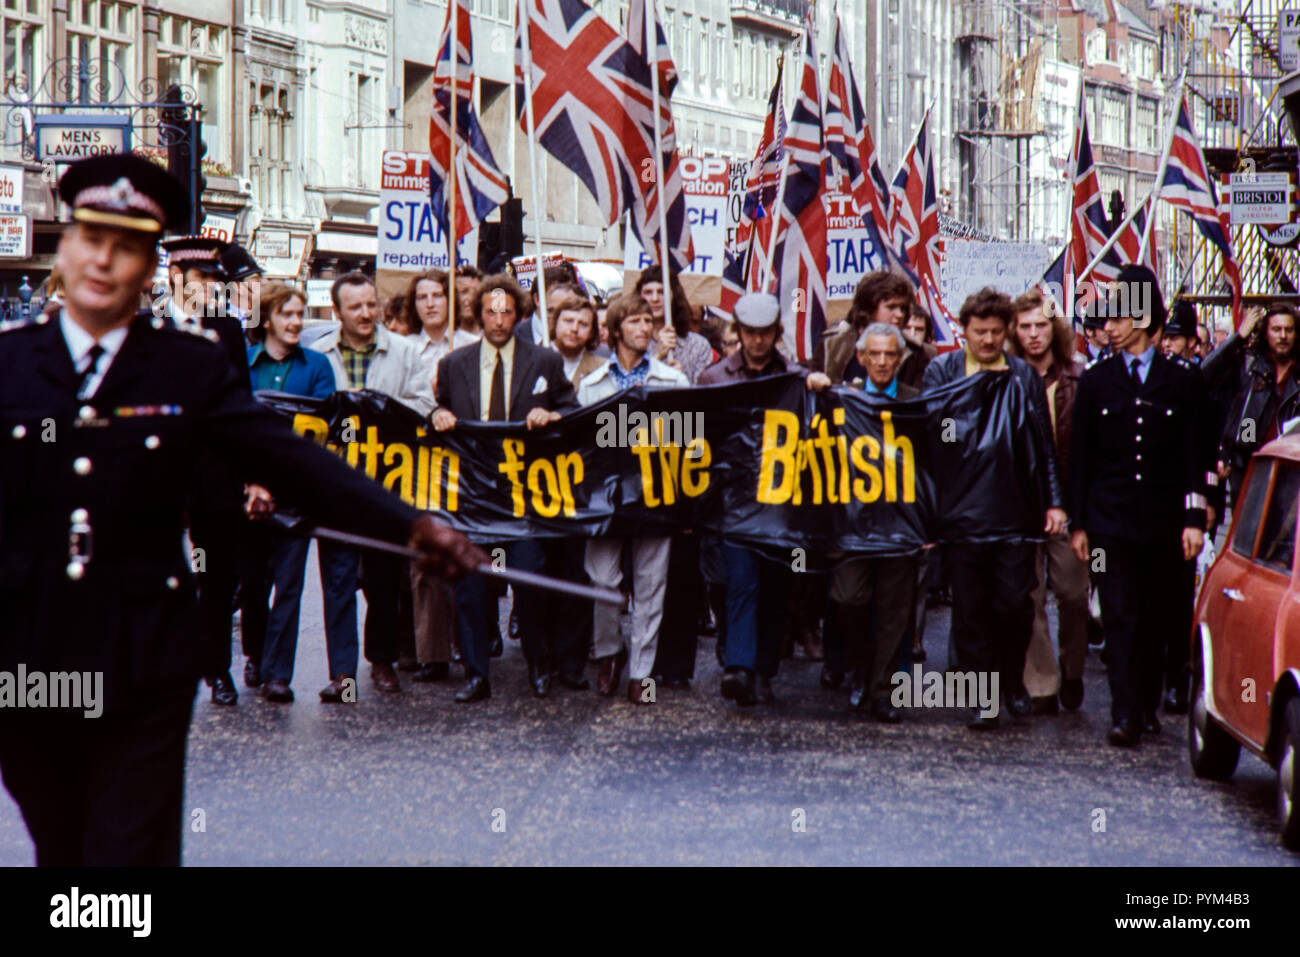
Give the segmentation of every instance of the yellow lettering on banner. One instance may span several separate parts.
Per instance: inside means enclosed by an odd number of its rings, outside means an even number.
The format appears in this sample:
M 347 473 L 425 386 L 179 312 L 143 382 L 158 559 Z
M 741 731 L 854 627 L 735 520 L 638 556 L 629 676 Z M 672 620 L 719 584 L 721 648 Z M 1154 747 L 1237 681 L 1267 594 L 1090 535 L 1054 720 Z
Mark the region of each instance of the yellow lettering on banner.
M 574 517 L 576 513 L 576 504 L 573 492 L 574 486 L 581 483 L 584 478 L 584 464 L 580 453 L 572 452 L 558 456 L 556 468 L 558 475 L 563 503 L 563 510 L 566 517 Z
M 796 462 L 800 447 L 798 436 L 799 418 L 796 414 L 782 410 L 765 410 L 757 498 L 760 504 L 783 504 L 799 493 L 798 473 Z M 782 474 L 779 485 L 775 481 L 774 476 L 777 466 L 781 467 Z
M 677 444 L 663 445 L 662 422 L 657 422 L 656 427 L 660 433 L 658 454 L 663 485 L 663 500 L 665 505 L 671 505 L 675 503 L 677 497 L 679 468 L 681 460 L 681 447 Z
M 423 511 L 429 508 L 429 459 L 432 450 L 426 446 L 420 445 L 417 450 L 416 498 L 415 507 Z
M 824 465 L 825 485 L 825 499 L 834 505 L 840 501 L 837 491 L 837 480 L 835 476 L 835 465 L 832 457 L 836 443 L 834 437 L 829 434 L 827 423 L 822 416 L 816 415 L 813 424 L 817 434 L 812 443 L 821 453 L 822 461 Z
M 681 487 L 684 495 L 688 497 L 697 497 L 703 494 L 709 486 L 710 476 L 706 470 L 711 463 L 711 450 L 707 440 L 697 436 L 688 443 L 682 464 L 681 479 Z M 698 479 L 693 473 L 702 472 Z
M 511 484 L 512 510 L 514 517 L 523 517 L 525 513 L 524 485 L 520 477 L 525 467 L 523 459 L 524 447 L 523 441 L 518 439 L 504 439 L 502 443 L 505 461 L 498 466 L 499 471 L 506 475 Z
M 557 475 L 554 467 L 549 460 L 542 458 L 536 460 L 529 466 L 527 476 L 528 486 L 532 494 L 532 504 L 537 513 L 545 518 L 552 518 L 559 514 L 562 507 L 562 499 L 560 495 Z M 539 478 L 545 482 L 547 499 L 544 500 Z
M 838 498 L 840 503 L 848 504 L 850 500 L 850 481 L 847 438 L 842 434 L 838 433 L 835 437 L 835 445 L 837 456 L 839 480 L 838 487 Z M 833 424 L 838 428 L 845 424 L 846 414 L 843 407 L 839 407 L 833 410 L 832 417 Z
M 365 433 L 365 440 L 360 445 L 360 451 L 365 457 L 364 473 L 373 480 L 378 478 L 379 453 L 385 448 L 379 441 L 378 434 L 378 426 L 367 426 Z
M 328 423 L 323 418 L 305 413 L 295 413 L 293 421 L 293 429 L 312 441 L 320 445 L 325 445 L 328 438 L 329 430 Z
M 400 443 L 390 443 L 384 450 L 384 465 L 392 465 L 395 459 L 400 459 L 400 464 L 385 475 L 383 483 L 386 488 L 394 489 L 396 485 L 399 496 L 410 505 L 414 502 L 413 483 L 414 457 L 410 446 Z
M 631 451 L 639 459 L 645 505 L 649 508 L 659 507 L 660 502 L 654 491 L 654 484 L 652 456 L 654 451 L 648 442 L 648 430 L 644 428 L 636 429 L 634 444 Z
M 347 464 L 353 468 L 357 468 L 359 459 L 359 443 L 353 442 L 349 442 L 345 444 Z M 344 420 L 345 429 L 350 428 L 355 435 L 356 430 L 360 428 L 360 424 L 359 417 L 353 416 Z
M 860 435 L 853 440 L 850 449 L 850 457 L 855 469 L 865 474 L 871 482 L 869 488 L 861 478 L 853 480 L 853 493 L 857 501 L 865 504 L 878 500 L 882 490 L 882 481 L 879 469 L 869 463 L 866 458 L 878 459 L 880 454 L 880 444 L 874 437 L 867 435 Z M 862 455 L 864 446 L 868 451 L 867 458 Z
M 897 473 L 901 453 L 901 466 L 903 473 L 903 494 L 902 501 L 909 503 L 915 502 L 915 463 L 912 443 L 906 436 L 896 438 L 892 418 L 892 412 L 883 410 L 881 414 L 886 464 L 885 480 L 886 500 L 890 502 L 898 502 Z
M 426 503 L 425 507 L 432 510 L 443 510 L 442 492 L 444 484 L 443 473 L 444 461 L 447 466 L 447 475 L 445 481 L 447 491 L 445 511 L 456 512 L 458 504 L 459 455 L 440 448 L 428 449 L 427 487 L 422 482 L 422 487 L 428 489 L 425 493 Z

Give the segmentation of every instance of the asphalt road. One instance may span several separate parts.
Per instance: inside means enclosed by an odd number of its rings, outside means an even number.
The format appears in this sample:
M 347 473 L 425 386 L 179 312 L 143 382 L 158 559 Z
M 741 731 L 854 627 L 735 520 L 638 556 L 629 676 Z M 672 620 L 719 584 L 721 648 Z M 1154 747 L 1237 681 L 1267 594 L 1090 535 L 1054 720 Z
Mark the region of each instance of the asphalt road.
M 1296 865 L 1300 859 L 1276 845 L 1273 771 L 1247 754 L 1230 783 L 1197 781 L 1188 768 L 1183 720 L 1170 716 L 1162 733 L 1133 752 L 1109 747 L 1105 671 L 1094 653 L 1088 657 L 1085 708 L 1076 713 L 1018 721 L 990 735 L 971 732 L 953 711 L 913 709 L 899 726 L 884 726 L 848 713 L 846 693 L 820 689 L 818 663 L 800 658 L 782 664 L 775 705 L 742 711 L 719 697 L 712 639 L 700 639 L 696 681 L 690 691 L 661 690 L 653 708 L 561 689 L 545 700 L 532 699 L 524 684 L 524 662 L 517 642 L 494 665 L 492 700 L 468 707 L 451 702 L 457 684 L 406 685 L 401 696 L 374 692 L 364 665 L 357 705 L 323 705 L 315 693 L 328 680 L 314 554 L 309 569 L 293 705 L 272 705 L 243 689 L 237 709 L 218 709 L 201 689 L 189 742 L 186 812 L 205 829 L 185 833 L 187 865 L 544 864 L 821 864 Z M 0 865 L 29 864 L 33 854 L 16 806 L 0 792 Z M 929 669 L 943 668 L 948 620 L 943 609 L 931 615 L 925 638 Z

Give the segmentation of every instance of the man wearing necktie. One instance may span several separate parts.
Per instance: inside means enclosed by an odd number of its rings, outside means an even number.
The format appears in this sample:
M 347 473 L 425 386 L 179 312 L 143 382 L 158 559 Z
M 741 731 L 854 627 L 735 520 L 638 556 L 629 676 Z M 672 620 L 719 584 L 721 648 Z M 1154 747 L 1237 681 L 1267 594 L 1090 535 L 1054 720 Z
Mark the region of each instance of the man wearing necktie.
M 516 323 L 527 316 L 526 296 L 512 277 L 501 275 L 487 277 L 473 298 L 470 311 L 482 322 L 483 339 L 452 351 L 439 362 L 433 426 L 441 432 L 455 427 L 458 421 L 524 422 L 530 430 L 557 420 L 562 412 L 578 407 L 572 384 L 565 375 L 560 353 L 537 346 L 513 334 Z M 531 589 L 513 586 L 521 642 L 528 662 L 529 682 L 535 696 L 547 696 L 555 670 L 579 686 L 587 649 L 560 648 L 554 638 L 565 630 L 573 631 L 571 621 L 550 622 L 544 595 Z M 497 629 L 496 597 L 487 581 L 478 577 L 456 587 L 457 626 L 467 683 L 455 696 L 456 702 L 475 702 L 491 697 L 488 677 L 490 637 Z M 503 549 L 507 567 L 540 572 L 547 566 L 547 548 L 534 538 L 486 546 L 489 552 Z
M 1130 265 L 1121 270 L 1115 286 L 1099 293 L 1097 303 L 1114 352 L 1085 370 L 1079 381 L 1074 413 L 1070 460 L 1071 545 L 1078 559 L 1089 564 L 1100 593 L 1112 704 L 1111 745 L 1136 746 L 1142 733 L 1156 734 L 1167 649 L 1190 647 L 1194 591 L 1194 562 L 1202 547 L 1207 501 L 1218 480 L 1214 470 L 1213 423 L 1206 386 L 1198 370 L 1184 359 L 1160 354 L 1151 339 L 1165 325 L 1166 311 L 1155 275 L 1145 267 Z M 1186 695 L 1187 668 L 1179 666 L 1167 677 L 1171 690 Z

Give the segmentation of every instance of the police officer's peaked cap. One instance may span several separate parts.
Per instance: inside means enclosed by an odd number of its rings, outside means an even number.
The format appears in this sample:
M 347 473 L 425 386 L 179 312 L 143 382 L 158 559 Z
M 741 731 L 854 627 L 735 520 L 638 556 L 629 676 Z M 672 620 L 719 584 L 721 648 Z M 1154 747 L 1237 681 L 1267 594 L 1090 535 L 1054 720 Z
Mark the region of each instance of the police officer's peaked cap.
M 735 319 L 741 324 L 752 329 L 766 329 L 772 327 L 779 319 L 780 307 L 777 298 L 769 293 L 753 292 L 741 296 L 737 301 L 734 308 Z
M 59 180 L 59 194 L 72 210 L 72 218 L 77 221 L 99 224 L 156 235 L 183 227 L 190 217 L 190 202 L 184 186 L 167 171 L 148 159 L 133 153 L 119 153 L 94 156 L 72 164 Z
M 1175 299 L 1166 323 L 1165 331 L 1167 335 L 1179 335 L 1194 339 L 1199 338 L 1198 322 L 1195 307 L 1190 301 L 1180 297 Z
M 172 238 L 159 244 L 169 253 L 168 264 L 176 266 L 182 269 L 200 269 L 203 273 L 225 276 L 221 255 L 226 243 L 218 239 L 193 235 Z
M 230 243 L 225 246 L 220 255 L 223 270 L 229 280 L 238 281 L 262 274 L 264 270 L 244 246 L 236 243 Z
M 1108 295 L 1099 296 L 1097 305 L 1109 310 L 1108 315 L 1118 318 L 1129 317 L 1141 320 L 1149 317 L 1150 321 L 1145 328 L 1152 332 L 1163 328 L 1166 322 L 1167 314 L 1157 277 L 1147 266 L 1129 263 L 1121 268 L 1116 278 L 1115 287 Z

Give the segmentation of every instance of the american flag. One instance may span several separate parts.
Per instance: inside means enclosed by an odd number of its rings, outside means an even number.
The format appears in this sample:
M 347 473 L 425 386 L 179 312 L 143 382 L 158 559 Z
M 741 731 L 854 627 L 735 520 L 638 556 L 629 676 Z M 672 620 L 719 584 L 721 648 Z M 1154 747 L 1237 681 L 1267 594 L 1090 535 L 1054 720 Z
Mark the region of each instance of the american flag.
M 786 319 L 785 340 L 800 361 L 809 360 L 825 328 L 827 256 L 826 212 L 822 200 L 826 187 L 821 100 L 813 25 L 810 20 L 805 26 L 804 50 L 800 88 L 784 143 L 786 168 L 784 190 L 776 218 L 777 242 L 773 263 L 783 315 Z
M 430 192 L 432 209 L 439 222 L 447 229 L 447 197 L 451 151 L 451 95 L 454 71 L 456 98 L 456 240 L 463 238 L 509 197 L 505 178 L 497 167 L 472 106 L 473 83 L 471 23 L 469 9 L 462 0 L 449 7 L 435 68 L 429 138 L 431 158 L 430 167 Z M 453 67 L 451 14 L 456 13 L 456 54 Z
M 517 104 L 521 126 L 527 131 L 523 77 L 523 25 L 528 23 L 536 141 L 579 178 L 593 196 L 607 225 L 612 226 L 626 210 L 649 236 L 656 232 L 646 225 L 646 195 L 655 182 L 653 109 L 650 68 L 646 59 L 582 0 L 520 0 L 516 46 Z M 670 236 L 670 249 L 676 257 L 679 246 Z M 682 202 L 682 224 L 686 219 Z
M 656 38 L 654 60 L 658 75 L 659 101 L 660 150 L 665 182 L 662 194 L 666 202 L 670 265 L 679 270 L 684 269 L 695 259 L 686 201 L 678 159 L 670 99 L 677 80 L 677 75 L 657 13 L 651 8 L 651 16 Z M 659 209 L 660 193 L 656 175 L 646 186 L 643 203 L 634 209 L 630 224 L 638 239 L 657 264 L 660 260 L 659 249 L 663 242 Z M 649 60 L 646 54 L 648 35 L 647 22 L 647 2 L 652 4 L 654 0 L 630 0 L 627 24 L 629 45 L 642 57 Z
M 729 314 L 734 308 L 735 303 L 745 292 L 758 291 L 768 271 L 766 260 L 766 241 L 770 233 L 771 215 L 779 180 L 786 126 L 782 87 L 784 58 L 778 64 L 776 79 L 768 99 L 768 110 L 762 135 L 754 157 L 748 166 L 740 218 L 733 240 L 726 248 L 721 291 L 720 308 Z
M 1232 291 L 1232 316 L 1234 327 L 1239 326 L 1242 318 L 1242 279 L 1231 249 L 1228 214 L 1219 205 L 1215 186 L 1191 123 L 1187 102 L 1184 96 L 1180 102 L 1167 162 L 1162 180 L 1156 187 L 1159 197 L 1192 216 L 1202 235 L 1217 248 L 1221 256 L 1223 271 Z

